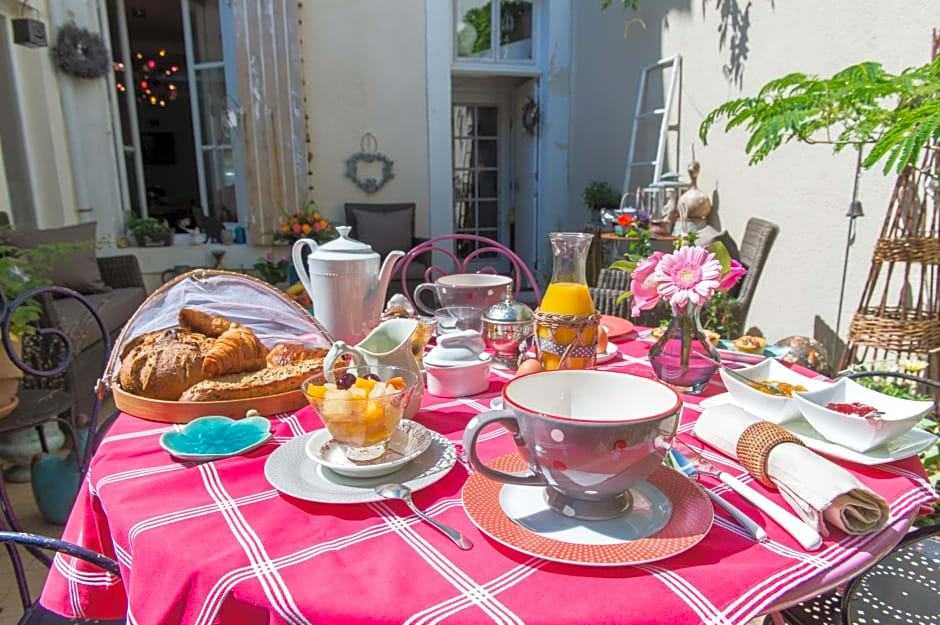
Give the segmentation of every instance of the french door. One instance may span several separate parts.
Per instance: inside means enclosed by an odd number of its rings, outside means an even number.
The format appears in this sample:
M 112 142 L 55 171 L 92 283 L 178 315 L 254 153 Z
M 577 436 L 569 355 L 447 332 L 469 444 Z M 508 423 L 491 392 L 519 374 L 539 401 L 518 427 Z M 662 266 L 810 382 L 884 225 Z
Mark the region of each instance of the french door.
M 192 127 L 192 145 L 178 145 L 175 150 L 195 150 L 194 167 L 197 179 L 195 200 L 202 215 L 225 221 L 246 221 L 246 200 L 243 147 L 239 134 L 241 108 L 238 103 L 231 7 L 229 0 L 176 0 L 151 10 L 154 17 L 160 12 L 177 11 L 182 23 L 182 46 L 186 56 L 182 67 L 171 66 L 158 78 L 170 87 L 173 97 L 183 96 L 189 99 L 189 122 Z M 121 120 L 127 178 L 126 192 L 129 203 L 137 206 L 142 216 L 148 216 L 148 202 L 145 157 L 153 145 L 142 143 L 138 107 L 140 99 L 141 72 L 148 72 L 147 63 L 160 69 L 159 58 L 141 54 L 141 44 L 130 39 L 126 0 L 112 0 L 110 18 L 118 37 L 114 39 L 118 89 L 124 97 Z M 165 106 L 164 99 L 151 96 L 149 102 L 144 98 L 141 106 Z M 182 118 L 184 109 L 167 109 L 167 114 Z M 136 8 L 137 18 L 142 9 Z
M 509 117 L 509 99 L 506 94 L 454 90 L 452 103 L 454 232 L 460 234 L 475 234 L 509 245 L 509 202 L 510 178 L 508 174 L 510 161 Z M 455 251 L 461 258 L 481 246 L 474 242 L 460 241 Z

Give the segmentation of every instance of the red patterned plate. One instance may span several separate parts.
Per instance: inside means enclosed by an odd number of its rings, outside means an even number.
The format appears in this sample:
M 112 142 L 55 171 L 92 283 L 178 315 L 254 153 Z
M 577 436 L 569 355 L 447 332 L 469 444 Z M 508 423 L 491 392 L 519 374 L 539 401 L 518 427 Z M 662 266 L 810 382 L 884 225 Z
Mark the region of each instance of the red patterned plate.
M 462 495 L 463 505 L 471 520 L 480 530 L 498 542 L 520 552 L 558 562 L 595 566 L 620 566 L 658 561 L 684 552 L 702 540 L 710 529 L 713 519 L 713 506 L 703 491 L 684 475 L 663 465 L 646 480 L 671 502 L 671 513 L 665 527 L 649 536 L 635 540 L 602 544 L 591 544 L 568 542 L 551 538 L 526 528 L 510 519 L 500 504 L 500 493 L 505 485 L 487 478 L 478 473 L 471 474 L 463 487 Z M 510 472 L 526 470 L 526 464 L 518 454 L 514 452 L 487 463 L 495 469 Z
M 600 320 L 600 324 L 606 327 L 608 331 L 608 338 L 610 339 L 622 337 L 632 331 L 634 327 L 633 323 L 628 320 L 618 317 L 607 315 L 601 315 Z

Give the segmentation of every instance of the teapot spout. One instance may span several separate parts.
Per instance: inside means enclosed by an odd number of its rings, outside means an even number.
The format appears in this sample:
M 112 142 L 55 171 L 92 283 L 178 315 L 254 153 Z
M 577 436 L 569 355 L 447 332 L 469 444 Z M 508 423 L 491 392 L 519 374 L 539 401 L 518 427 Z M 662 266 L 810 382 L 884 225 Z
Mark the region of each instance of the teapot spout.
M 396 262 L 401 258 L 405 256 L 405 253 L 399 250 L 395 250 L 388 253 L 380 269 L 376 282 L 370 295 L 371 300 L 384 303 L 387 290 Z

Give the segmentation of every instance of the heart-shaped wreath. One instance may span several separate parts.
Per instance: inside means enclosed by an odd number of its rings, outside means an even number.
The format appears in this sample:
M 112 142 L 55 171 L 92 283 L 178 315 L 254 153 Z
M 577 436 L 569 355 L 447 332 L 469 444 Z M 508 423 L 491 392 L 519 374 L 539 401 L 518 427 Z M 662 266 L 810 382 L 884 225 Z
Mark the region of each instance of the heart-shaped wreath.
M 53 56 L 57 66 L 64 72 L 70 75 L 81 78 L 97 78 L 107 74 L 111 67 L 110 52 L 99 35 L 79 27 L 74 24 L 66 24 L 59 31 L 56 44 L 52 50 Z
M 376 192 L 380 189 L 390 180 L 394 178 L 393 167 L 393 161 L 383 154 L 379 153 L 370 153 L 360 152 L 350 156 L 346 161 L 346 177 L 350 178 L 358 187 L 367 193 L 372 193 Z M 365 163 L 370 164 L 376 162 L 382 162 L 382 175 L 380 179 L 372 178 L 360 178 L 358 172 L 358 163 Z

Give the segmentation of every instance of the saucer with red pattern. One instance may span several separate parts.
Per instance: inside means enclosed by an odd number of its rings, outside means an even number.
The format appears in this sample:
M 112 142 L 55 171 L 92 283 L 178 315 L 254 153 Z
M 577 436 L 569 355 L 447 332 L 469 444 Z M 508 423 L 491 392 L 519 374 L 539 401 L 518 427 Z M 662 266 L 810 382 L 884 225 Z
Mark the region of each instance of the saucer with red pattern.
M 681 473 L 662 465 L 643 482 L 630 490 L 634 501 L 631 511 L 618 518 L 602 521 L 586 521 L 566 517 L 548 508 L 544 487 L 503 484 L 489 479 L 477 472 L 470 475 L 462 491 L 463 506 L 472 522 L 485 534 L 494 540 L 517 551 L 553 561 L 590 566 L 620 566 L 652 562 L 675 556 L 693 547 L 705 537 L 712 525 L 713 507 L 703 490 Z M 523 459 L 515 451 L 488 463 L 492 468 L 507 472 L 525 471 L 527 467 Z

